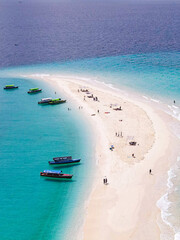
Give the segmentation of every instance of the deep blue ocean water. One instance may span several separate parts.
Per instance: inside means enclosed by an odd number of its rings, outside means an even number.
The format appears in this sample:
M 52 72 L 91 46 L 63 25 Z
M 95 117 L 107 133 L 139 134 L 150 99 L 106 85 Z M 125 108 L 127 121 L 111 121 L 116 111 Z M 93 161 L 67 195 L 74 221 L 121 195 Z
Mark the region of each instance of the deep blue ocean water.
M 112 1 L 108 0 L 98 1 L 88 0 L 84 1 L 78 0 L 20 0 L 1 0 L 0 5 L 0 67 L 15 65 L 24 65 L 38 63 L 64 61 L 79 59 L 121 55 L 153 52 L 172 51 L 180 51 L 180 23 L 179 18 L 180 4 L 178 0 L 174 1 L 149 1 L 145 0 L 141 2 L 134 0 L 130 1 L 114 0 Z
M 84 204 L 90 189 L 94 166 L 93 158 L 94 150 L 91 131 L 87 126 L 86 119 L 82 118 L 81 113 L 73 107 L 73 103 L 68 98 L 68 103 L 60 106 L 39 106 L 36 102 L 41 98 L 55 96 L 54 89 L 39 81 L 23 79 L 22 74 L 56 74 L 71 76 L 84 79 L 88 81 L 99 81 L 119 89 L 136 91 L 142 95 L 150 96 L 170 104 L 171 110 L 176 118 L 180 120 L 180 30 L 180 21 L 179 17 L 180 5 L 177 1 L 142 2 L 138 1 L 104 1 L 24 0 L 20 1 L 12 0 L 1 0 L 0 5 L 0 143 L 0 179 L 1 183 L 0 194 L 0 239 L 4 240 L 45 239 L 74 239 L 74 235 L 82 224 Z M 39 172 L 48 168 L 48 162 L 53 156 L 68 155 L 82 158 L 82 165 L 64 169 L 62 171 L 74 174 L 74 180 L 70 182 L 45 181 L 39 177 Z M 37 95 L 29 96 L 26 92 L 30 87 L 43 87 L 43 92 Z M 3 85 L 13 83 L 20 86 L 19 90 L 9 91 L 3 91 Z M 174 99 L 176 100 L 176 107 L 171 106 Z M 68 107 L 72 107 L 72 111 L 67 111 Z M 177 205 L 174 205 L 178 216 Z M 177 226 L 176 232 L 180 231 Z

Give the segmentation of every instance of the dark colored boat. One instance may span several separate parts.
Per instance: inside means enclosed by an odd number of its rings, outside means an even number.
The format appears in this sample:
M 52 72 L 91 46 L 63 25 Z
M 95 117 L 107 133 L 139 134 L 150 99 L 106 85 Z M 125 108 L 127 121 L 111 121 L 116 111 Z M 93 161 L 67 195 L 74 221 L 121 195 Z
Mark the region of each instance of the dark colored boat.
M 120 110 L 121 111 L 122 110 L 121 105 L 120 107 L 114 108 L 112 109 L 117 111 Z
M 62 171 L 49 170 L 45 170 L 42 172 L 40 172 L 40 176 L 47 177 L 47 178 L 60 179 L 71 179 L 73 175 L 67 174 L 63 174 Z
M 72 157 L 70 156 L 66 156 L 68 157 L 59 157 L 53 158 L 53 161 L 49 161 L 49 164 L 54 166 L 61 165 L 67 165 L 65 164 L 69 165 L 79 163 L 81 159 L 72 159 Z
M 52 98 L 42 98 L 44 99 L 40 99 L 42 100 L 37 103 L 39 104 L 48 104 L 51 100 L 52 102 Z
M 42 91 L 42 89 L 36 88 L 32 88 L 28 90 L 30 91 L 26 92 L 30 94 L 37 93 L 38 93 Z
M 135 146 L 136 146 L 136 143 L 138 142 L 132 141 L 128 143 L 130 144 L 128 145 Z
M 3 88 L 6 89 L 15 89 L 19 87 L 17 86 L 11 85 L 7 85 Z
M 65 100 L 57 99 L 53 99 L 47 103 L 50 105 L 54 105 L 64 103 L 67 101 Z

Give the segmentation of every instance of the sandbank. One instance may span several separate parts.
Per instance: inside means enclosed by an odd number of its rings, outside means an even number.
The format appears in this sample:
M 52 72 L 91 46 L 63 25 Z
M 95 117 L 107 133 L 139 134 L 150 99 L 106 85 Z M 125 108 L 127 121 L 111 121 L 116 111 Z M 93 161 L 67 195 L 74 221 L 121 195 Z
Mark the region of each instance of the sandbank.
M 156 240 L 160 239 L 160 229 L 158 223 L 160 220 L 160 211 L 156 205 L 157 202 L 166 190 L 167 171 L 176 160 L 176 148 L 178 139 L 173 134 L 170 130 L 168 123 L 172 121 L 171 117 L 148 104 L 141 101 L 132 96 L 127 98 L 119 92 L 109 88 L 103 84 L 93 83 L 79 79 L 75 79 L 56 75 L 32 75 L 28 77 L 41 79 L 47 81 L 68 98 L 74 101 L 75 105 L 86 117 L 91 125 L 96 143 L 96 149 L 94 149 L 96 156 L 96 176 L 93 183 L 93 187 L 87 206 L 83 229 L 83 240 L 107 240 L 111 239 L 116 240 L 125 240 L 129 239 L 138 240 Z M 102 182 L 106 176 L 108 184 Z M 133 141 L 135 145 L 130 145 Z M 93 98 L 88 96 L 93 95 Z M 87 94 L 86 90 L 90 93 Z M 152 172 L 149 172 L 150 168 Z

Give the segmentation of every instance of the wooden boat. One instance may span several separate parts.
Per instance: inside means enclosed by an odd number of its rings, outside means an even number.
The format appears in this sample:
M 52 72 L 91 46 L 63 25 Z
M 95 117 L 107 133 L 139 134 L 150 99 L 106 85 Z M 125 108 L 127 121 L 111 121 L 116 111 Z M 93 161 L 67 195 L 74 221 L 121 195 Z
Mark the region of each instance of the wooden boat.
M 114 108 L 112 109 L 117 111 L 120 110 L 121 111 L 122 110 L 121 105 L 120 107 Z
M 75 164 L 79 163 L 81 159 L 72 159 L 72 157 L 70 156 L 66 156 L 68 157 L 59 157 L 53 158 L 53 161 L 49 161 L 49 164 L 53 166 L 64 165 L 68 165 Z
M 132 141 L 128 143 L 130 144 L 128 145 L 135 146 L 136 146 L 136 143 L 138 142 Z
M 53 99 L 47 103 L 50 105 L 54 105 L 64 103 L 67 101 L 65 100 L 57 99 Z
M 42 172 L 40 172 L 40 176 L 47 177 L 45 178 L 60 179 L 71 179 L 73 175 L 67 174 L 63 174 L 62 171 L 49 170 L 45 170 Z
M 86 97 L 90 98 L 93 98 L 93 94 L 89 95 Z
M 36 88 L 32 88 L 28 90 L 30 91 L 26 92 L 29 94 L 38 93 L 42 91 L 42 89 Z
M 37 103 L 39 104 L 48 104 L 48 102 L 52 101 L 52 98 L 42 98 L 44 99 L 40 99 L 42 100 Z
M 14 89 L 18 88 L 18 86 L 12 85 L 7 85 L 3 88 L 6 89 Z

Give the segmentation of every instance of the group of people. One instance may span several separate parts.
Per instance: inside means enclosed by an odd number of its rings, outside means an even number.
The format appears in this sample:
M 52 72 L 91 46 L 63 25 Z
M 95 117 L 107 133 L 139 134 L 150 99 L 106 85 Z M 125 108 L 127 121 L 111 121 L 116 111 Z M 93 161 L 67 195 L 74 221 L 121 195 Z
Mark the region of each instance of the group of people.
M 99 97 L 93 97 L 94 102 L 95 101 L 99 101 L 98 98 Z
M 89 95 L 88 98 L 92 98 L 94 102 L 95 101 L 99 101 L 98 98 L 99 97 L 94 97 L 93 93 L 92 95 Z M 84 97 L 85 97 L 85 96 L 84 95 Z
M 84 92 L 89 92 L 88 89 L 81 89 L 79 90 L 78 88 L 78 93 L 79 91 Z
M 122 133 L 122 131 L 120 135 L 118 131 L 117 133 L 116 131 L 115 136 L 119 137 L 123 137 Z

